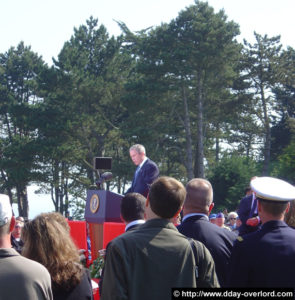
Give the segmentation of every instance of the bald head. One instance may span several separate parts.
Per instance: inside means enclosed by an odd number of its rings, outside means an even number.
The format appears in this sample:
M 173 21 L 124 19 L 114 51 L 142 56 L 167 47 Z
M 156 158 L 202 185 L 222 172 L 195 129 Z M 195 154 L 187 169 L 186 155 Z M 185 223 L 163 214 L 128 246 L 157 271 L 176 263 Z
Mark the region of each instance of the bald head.
M 204 179 L 199 178 L 195 178 L 188 182 L 186 186 L 187 195 L 184 204 L 184 215 L 192 213 L 200 213 L 209 214 L 209 208 L 213 200 L 213 190 L 211 185 L 210 182 Z

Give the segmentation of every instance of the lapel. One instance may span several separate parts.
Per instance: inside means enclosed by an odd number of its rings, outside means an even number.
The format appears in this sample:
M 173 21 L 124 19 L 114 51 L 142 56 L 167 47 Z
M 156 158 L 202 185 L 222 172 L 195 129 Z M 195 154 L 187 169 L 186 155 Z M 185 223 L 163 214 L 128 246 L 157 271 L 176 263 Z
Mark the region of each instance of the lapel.
M 255 212 L 257 208 L 257 200 L 256 197 L 253 201 L 253 203 L 249 216 L 249 218 L 253 217 L 257 215 L 257 213 Z

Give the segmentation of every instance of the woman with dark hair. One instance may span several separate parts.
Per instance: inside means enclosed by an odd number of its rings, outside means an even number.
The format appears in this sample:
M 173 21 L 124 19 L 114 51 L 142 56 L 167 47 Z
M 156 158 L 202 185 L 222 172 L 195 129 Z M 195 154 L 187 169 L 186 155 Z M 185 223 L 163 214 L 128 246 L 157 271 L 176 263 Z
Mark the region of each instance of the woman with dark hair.
M 84 269 L 80 262 L 79 253 L 77 248 L 73 242 L 69 232 L 69 228 L 61 215 L 56 213 L 43 213 L 34 218 L 33 220 L 25 224 L 23 231 L 23 237 L 25 244 L 22 255 L 30 259 L 37 261 L 46 267 L 51 275 L 53 296 L 54 300 L 63 299 L 63 300 L 78 299 L 84 300 L 93 298 L 91 283 L 88 271 Z

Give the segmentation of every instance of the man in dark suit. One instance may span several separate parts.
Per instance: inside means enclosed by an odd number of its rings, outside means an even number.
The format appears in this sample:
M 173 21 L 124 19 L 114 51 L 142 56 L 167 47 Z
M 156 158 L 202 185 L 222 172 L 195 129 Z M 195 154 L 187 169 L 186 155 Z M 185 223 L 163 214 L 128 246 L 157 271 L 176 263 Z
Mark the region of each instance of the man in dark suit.
M 144 213 L 145 213 L 146 198 L 142 195 L 138 193 L 128 193 L 122 198 L 120 206 L 120 212 L 122 221 L 126 224 L 125 232 L 129 232 L 137 229 L 141 225 L 145 223 Z M 100 281 L 99 282 L 99 292 L 101 296 L 102 290 L 103 281 L 104 273 L 104 268 L 103 268 Z M 111 242 L 107 246 L 105 257 L 105 261 L 106 259 L 108 250 L 107 250 Z
M 229 287 L 267 287 L 271 288 L 278 287 L 286 287 L 295 288 L 295 262 L 295 230 L 289 227 L 284 221 L 284 215 L 288 210 L 290 205 L 289 201 L 295 200 L 295 187 L 284 181 L 275 178 L 267 177 L 257 177 L 251 181 L 251 186 L 258 200 L 258 211 L 262 224 L 262 228 L 255 232 L 242 237 L 238 237 L 233 249 L 230 265 Z
M 182 224 L 178 226 L 179 232 L 187 236 L 203 243 L 209 250 L 213 258 L 215 263 L 217 276 L 221 287 L 225 287 L 228 274 L 228 265 L 234 241 L 236 239 L 236 235 L 232 232 L 226 229 L 217 226 L 209 221 L 209 215 L 214 206 L 213 199 L 213 192 L 212 187 L 209 181 L 198 178 L 194 178 L 186 186 L 187 193 L 183 209 L 183 219 Z
M 18 217 L 16 219 L 14 228 L 11 234 L 11 242 L 12 248 L 14 248 L 17 252 L 21 254 L 22 249 L 24 245 L 24 243 L 22 239 L 21 238 L 22 229 L 24 225 L 23 217 Z M 19 218 L 23 218 L 21 219 Z
M 131 187 L 127 190 L 126 194 L 128 193 L 135 192 L 139 193 L 146 197 L 148 193 L 150 186 L 155 179 L 159 176 L 159 170 L 156 164 L 146 156 L 145 146 L 138 144 L 131 146 L 129 152 L 131 158 L 133 162 L 137 167 L 136 171 L 133 178 Z
M 138 193 L 128 193 L 122 198 L 120 207 L 121 217 L 122 221 L 126 224 L 125 231 L 130 231 L 135 229 L 145 222 L 144 215 L 145 210 L 146 198 L 142 195 Z
M 254 232 L 260 228 L 260 220 L 258 216 L 257 204 L 257 200 L 255 194 L 252 190 L 246 189 L 247 193 L 245 197 L 241 199 L 238 210 L 238 215 L 242 223 L 240 227 L 239 228 L 239 235 L 242 236 L 249 233 Z M 257 177 L 253 177 L 253 179 L 255 178 Z

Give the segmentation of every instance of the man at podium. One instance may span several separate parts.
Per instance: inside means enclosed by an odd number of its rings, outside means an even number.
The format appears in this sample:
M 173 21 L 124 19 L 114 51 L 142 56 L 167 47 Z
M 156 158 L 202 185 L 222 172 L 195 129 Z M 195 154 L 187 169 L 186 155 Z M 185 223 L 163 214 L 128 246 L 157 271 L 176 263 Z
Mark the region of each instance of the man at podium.
M 137 167 L 133 178 L 131 187 L 127 190 L 126 194 L 128 193 L 135 192 L 139 193 L 146 197 L 148 193 L 150 186 L 155 179 L 159 177 L 159 171 L 158 167 L 155 162 L 149 159 L 146 155 L 145 146 L 138 144 L 136 144 L 130 147 L 129 152 L 131 158 L 133 162 Z

